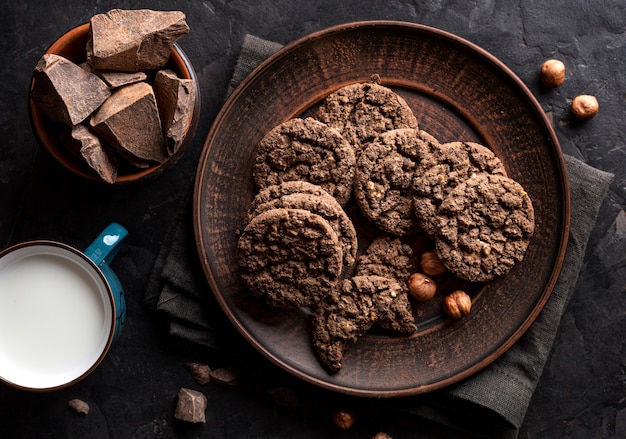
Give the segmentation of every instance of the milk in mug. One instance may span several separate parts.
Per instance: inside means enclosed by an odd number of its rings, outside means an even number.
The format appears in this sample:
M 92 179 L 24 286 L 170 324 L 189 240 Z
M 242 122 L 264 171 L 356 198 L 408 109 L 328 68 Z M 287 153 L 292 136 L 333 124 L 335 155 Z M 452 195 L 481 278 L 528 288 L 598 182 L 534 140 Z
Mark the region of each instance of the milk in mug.
M 0 268 L 0 368 L 5 379 L 16 382 L 28 382 L 31 387 L 47 387 L 73 380 L 89 370 L 103 352 L 111 331 L 111 308 L 103 281 L 82 266 L 80 262 L 60 255 L 32 255 Z
M 112 222 L 84 252 L 62 243 L 41 240 L 21 243 L 0 252 L 0 381 L 25 390 L 52 390 L 68 386 L 84 378 L 98 366 L 122 330 L 126 310 L 124 292 L 118 278 L 109 266 L 128 232 L 120 225 Z

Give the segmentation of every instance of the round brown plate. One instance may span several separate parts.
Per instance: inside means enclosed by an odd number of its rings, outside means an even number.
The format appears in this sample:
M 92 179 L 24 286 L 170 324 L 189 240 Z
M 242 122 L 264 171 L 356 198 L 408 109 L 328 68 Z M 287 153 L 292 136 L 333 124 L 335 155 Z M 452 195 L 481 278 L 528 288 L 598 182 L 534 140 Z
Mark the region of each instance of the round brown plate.
M 324 388 L 355 395 L 385 397 L 423 393 L 454 383 L 482 369 L 506 351 L 527 330 L 551 294 L 563 262 L 569 228 L 569 192 L 566 170 L 558 141 L 539 104 L 522 82 L 502 63 L 482 49 L 458 37 L 439 30 L 415 24 L 377 21 L 341 25 L 309 35 L 285 47 L 257 67 L 234 91 L 217 116 L 205 142 L 196 177 L 194 208 L 194 221 L 198 251 L 208 282 L 220 305 L 240 333 L 267 358 L 294 375 Z M 442 141 L 473 140 L 489 146 L 503 161 L 510 176 L 522 184 L 533 199 L 536 217 L 536 231 L 523 261 L 506 276 L 476 288 L 471 314 L 456 323 L 443 317 L 439 310 L 418 320 L 418 331 L 411 337 L 372 333 L 363 337 L 346 351 L 342 370 L 331 376 L 319 363 L 310 345 L 310 317 L 302 310 L 272 310 L 253 298 L 240 282 L 235 255 L 239 231 L 245 226 L 244 218 L 255 192 L 252 175 L 256 144 L 274 126 L 294 116 L 305 115 L 326 96 L 345 84 L 368 81 L 373 74 L 380 75 L 381 83 L 401 94 L 412 108 L 421 127 Z

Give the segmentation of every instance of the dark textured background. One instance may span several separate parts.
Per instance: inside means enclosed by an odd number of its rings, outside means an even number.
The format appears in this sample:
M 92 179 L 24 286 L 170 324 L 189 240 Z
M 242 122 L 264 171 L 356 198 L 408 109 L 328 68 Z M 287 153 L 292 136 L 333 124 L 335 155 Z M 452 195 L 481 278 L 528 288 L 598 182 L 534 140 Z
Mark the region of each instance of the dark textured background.
M 194 170 L 205 135 L 219 109 L 244 35 L 249 33 L 284 44 L 316 30 L 344 22 L 369 19 L 391 19 L 421 23 L 452 32 L 488 50 L 513 70 L 529 87 L 553 121 L 564 152 L 616 175 L 591 238 L 577 289 L 563 317 L 555 345 L 527 414 L 520 438 L 626 438 L 626 215 L 623 208 L 626 194 L 626 3 L 622 0 L 542 0 L 314 1 L 66 1 L 53 6 L 37 1 L 9 2 L 0 13 L 0 133 L 0 249 L 24 240 L 40 238 L 59 240 L 83 248 L 112 220 L 127 226 L 130 236 L 113 265 L 126 288 L 129 308 L 125 331 L 104 362 L 90 377 L 72 388 L 53 393 L 31 394 L 0 386 L 0 436 L 4 438 L 137 438 L 202 437 L 210 438 L 321 437 L 367 438 L 381 429 L 395 437 L 440 436 L 432 426 L 415 424 L 403 418 L 368 412 L 367 401 L 344 401 L 344 397 L 312 389 L 282 372 L 250 349 L 235 335 L 234 356 L 195 351 L 168 338 L 157 316 L 148 312 L 142 302 L 143 291 L 165 232 L 174 218 Z M 31 71 L 44 50 L 66 30 L 114 7 L 129 9 L 144 8 L 185 11 L 192 32 L 178 42 L 194 64 L 201 84 L 202 112 L 197 135 L 189 152 L 176 167 L 156 180 L 119 190 L 85 183 L 68 174 L 39 147 L 29 126 L 27 96 Z M 213 366 L 239 364 L 243 386 L 237 389 L 197 385 L 182 365 L 187 361 L 210 362 Z M 193 426 L 181 424 L 173 418 L 177 390 L 183 386 L 202 390 L 208 396 L 207 425 Z M 556 90 L 544 90 L 537 81 L 540 64 L 549 57 L 562 58 L 568 69 L 564 85 Z M 600 103 L 600 115 L 587 123 L 576 122 L 569 114 L 569 101 L 578 94 L 594 94 Z M 366 413 L 349 432 L 339 432 L 330 422 L 327 410 L 346 402 Z M 320 400 L 301 400 L 299 409 L 271 396 L 267 389 L 287 388 Z M 86 417 L 79 417 L 67 408 L 67 400 L 77 397 L 88 401 L 93 411 Z

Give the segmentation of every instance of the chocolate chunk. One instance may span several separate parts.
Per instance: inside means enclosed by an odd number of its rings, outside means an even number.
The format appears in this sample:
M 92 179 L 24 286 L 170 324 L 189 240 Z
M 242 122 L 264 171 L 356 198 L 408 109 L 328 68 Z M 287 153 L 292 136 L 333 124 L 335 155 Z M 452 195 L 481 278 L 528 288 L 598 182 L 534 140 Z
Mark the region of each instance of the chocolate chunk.
M 209 383 L 211 380 L 211 370 L 208 365 L 204 364 L 190 362 L 185 364 L 185 366 L 192 375 L 197 382 L 202 385 Z
M 88 61 L 94 69 L 118 70 L 132 72 L 136 71 L 161 68 L 167 63 L 174 43 L 181 37 L 189 32 L 189 28 L 185 20 L 185 14 L 178 11 L 126 10 L 114 9 L 104 14 L 97 14 L 90 19 L 90 33 L 87 45 L 87 57 Z
M 135 72 L 131 73 L 111 71 L 98 71 L 97 73 L 100 78 L 106 83 L 108 87 L 112 89 L 121 87 L 127 85 L 146 80 L 148 75 L 144 72 Z
M 110 96 L 110 92 L 106 84 L 97 76 L 88 72 L 69 60 L 61 56 L 52 54 L 45 54 L 40 60 L 34 70 L 31 97 L 37 105 L 51 120 L 64 123 L 70 126 L 76 125 L 84 120 L 93 112 Z
M 219 368 L 211 371 L 210 373 L 211 381 L 216 384 L 225 387 L 229 387 L 234 388 L 239 387 L 239 382 L 236 371 L 233 368 L 227 367 L 223 368 Z
M 196 95 L 195 83 L 190 79 L 182 79 L 178 77 L 174 71 L 168 69 L 157 72 L 154 84 L 154 89 L 161 118 L 166 144 L 168 154 L 172 155 L 177 151 L 181 144 L 189 127 L 191 115 L 193 112 Z
M 185 422 L 194 423 L 206 423 L 205 410 L 206 412 L 207 398 L 203 393 L 193 390 L 185 388 L 180 388 L 178 394 L 178 400 L 174 415 L 175 418 Z
M 68 134 L 63 140 L 70 151 L 82 159 L 99 175 L 101 179 L 108 183 L 114 183 L 117 177 L 118 169 L 120 161 L 120 157 L 113 149 L 102 144 L 97 136 L 85 125 L 79 124 L 72 128 Z
M 144 81 L 117 89 L 111 96 L 92 117 L 90 121 L 91 127 L 100 135 L 123 154 L 125 158 L 136 158 L 143 161 L 150 160 L 163 163 L 168 157 L 164 147 L 164 142 L 159 115 L 154 92 L 151 86 Z

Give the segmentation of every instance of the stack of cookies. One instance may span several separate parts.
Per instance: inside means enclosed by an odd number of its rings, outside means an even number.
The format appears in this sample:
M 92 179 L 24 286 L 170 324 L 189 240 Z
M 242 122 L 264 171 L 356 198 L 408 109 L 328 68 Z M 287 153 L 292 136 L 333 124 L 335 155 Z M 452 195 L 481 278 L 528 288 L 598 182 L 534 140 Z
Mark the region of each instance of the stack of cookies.
M 239 238 L 237 256 L 243 282 L 251 293 L 271 306 L 285 308 L 309 307 L 313 314 L 313 346 L 322 364 L 332 373 L 340 370 L 345 348 L 372 327 L 401 334 L 410 334 L 417 330 L 406 279 L 419 268 L 407 237 L 426 235 L 450 273 L 465 281 L 484 282 L 507 273 L 514 264 L 522 259 L 534 230 L 534 214 L 529 196 L 519 184 L 508 177 L 500 160 L 485 146 L 471 142 L 440 143 L 435 137 L 418 128 L 416 119 L 407 103 L 393 91 L 375 82 L 347 85 L 328 96 L 310 117 L 291 119 L 275 127 L 260 141 L 252 174 L 258 191 L 249 210 L 245 228 Z M 358 256 L 359 241 L 353 220 L 344 209 L 351 199 L 359 207 L 353 210 L 379 231 L 379 236 Z
M 255 198 L 249 212 L 247 225 L 239 239 L 238 246 L 238 257 L 242 278 L 253 294 L 264 299 L 269 305 L 283 308 L 314 307 L 333 289 L 345 268 L 354 264 L 358 245 L 355 227 L 337 200 L 319 186 L 303 181 L 288 181 L 262 189 Z

